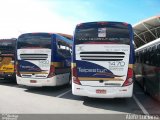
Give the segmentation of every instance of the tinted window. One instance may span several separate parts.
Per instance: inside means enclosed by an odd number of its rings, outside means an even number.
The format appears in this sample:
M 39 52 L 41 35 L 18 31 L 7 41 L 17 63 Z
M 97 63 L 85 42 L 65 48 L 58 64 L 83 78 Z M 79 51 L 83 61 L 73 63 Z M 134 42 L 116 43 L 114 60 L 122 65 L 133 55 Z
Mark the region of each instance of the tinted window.
M 33 47 L 50 48 L 51 48 L 51 35 L 46 33 L 41 33 L 39 34 L 26 34 L 22 35 L 18 38 L 18 42 L 17 44 L 18 48 L 22 48 Z
M 58 48 L 57 46 L 58 50 L 58 54 L 63 57 L 66 58 L 70 58 L 71 56 L 71 49 L 69 45 L 64 42 L 60 39 L 57 38 L 57 42 Z
M 15 53 L 15 51 L 16 41 L 14 40 L 1 40 L 0 43 L 0 53 L 7 54 L 11 54 Z
M 128 26 L 121 23 L 114 24 L 110 24 L 102 25 L 96 23 L 94 24 L 85 24 L 77 27 L 75 33 L 74 40 L 75 38 L 75 44 L 81 44 L 95 42 L 111 42 L 121 44 L 130 44 L 130 40 Z

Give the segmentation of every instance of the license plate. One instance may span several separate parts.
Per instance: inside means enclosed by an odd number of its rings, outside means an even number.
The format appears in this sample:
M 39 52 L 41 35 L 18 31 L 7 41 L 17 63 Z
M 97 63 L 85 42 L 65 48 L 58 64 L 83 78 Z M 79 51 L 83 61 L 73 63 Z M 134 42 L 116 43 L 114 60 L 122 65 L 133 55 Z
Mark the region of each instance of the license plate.
M 106 94 L 106 90 L 101 89 L 97 89 L 96 92 L 98 94 Z
M 35 80 L 30 80 L 30 83 L 37 83 L 37 81 Z

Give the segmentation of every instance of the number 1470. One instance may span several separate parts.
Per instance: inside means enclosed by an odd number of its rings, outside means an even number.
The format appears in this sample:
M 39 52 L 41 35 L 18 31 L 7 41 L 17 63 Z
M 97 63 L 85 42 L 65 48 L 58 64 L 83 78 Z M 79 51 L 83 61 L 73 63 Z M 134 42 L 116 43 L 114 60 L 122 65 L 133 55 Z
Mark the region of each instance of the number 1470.
M 112 61 L 114 62 L 109 62 L 109 66 L 121 67 L 125 66 L 125 62 L 123 61 Z

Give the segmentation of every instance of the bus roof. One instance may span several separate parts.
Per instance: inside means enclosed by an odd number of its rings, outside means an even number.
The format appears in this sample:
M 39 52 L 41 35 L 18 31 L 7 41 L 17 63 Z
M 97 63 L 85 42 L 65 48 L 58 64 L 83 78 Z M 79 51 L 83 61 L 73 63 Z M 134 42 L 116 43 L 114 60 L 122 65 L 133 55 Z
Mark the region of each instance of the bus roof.
M 137 52 L 146 48 L 151 47 L 155 45 L 159 45 L 160 43 L 160 38 L 157 39 L 146 44 L 140 47 L 135 50 Z
M 27 33 L 21 34 L 18 38 L 22 36 L 22 35 L 33 34 L 46 34 L 55 35 L 61 38 L 67 43 L 71 46 L 73 42 L 72 40 L 65 37 L 64 36 L 64 35 L 58 33 L 54 33 L 40 32 L 35 32 L 31 33 Z
M 87 24 L 104 24 L 102 25 L 107 24 L 121 24 L 128 25 L 130 24 L 125 22 L 121 22 L 109 21 L 97 21 L 93 22 L 86 22 L 78 24 L 76 25 L 79 26 Z
M 24 33 L 19 36 L 20 38 L 21 35 L 30 34 L 51 34 L 60 35 L 68 39 L 72 39 L 72 35 L 61 33 L 55 33 L 43 32 L 33 32 L 29 33 Z

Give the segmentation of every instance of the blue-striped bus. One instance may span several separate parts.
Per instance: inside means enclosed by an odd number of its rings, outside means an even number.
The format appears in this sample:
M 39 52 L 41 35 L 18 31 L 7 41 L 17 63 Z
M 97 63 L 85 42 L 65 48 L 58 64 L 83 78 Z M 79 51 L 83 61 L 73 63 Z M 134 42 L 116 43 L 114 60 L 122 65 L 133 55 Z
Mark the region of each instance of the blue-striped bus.
M 17 58 L 16 69 L 17 67 L 16 73 L 17 83 L 22 85 L 31 86 L 56 86 L 66 84 L 70 82 L 71 74 L 71 68 L 70 70 L 71 64 L 71 52 L 72 40 L 66 38 L 58 34 L 42 33 L 26 33 L 19 36 L 17 42 Z
M 81 23 L 76 26 L 75 31 L 73 38 L 73 46 L 72 53 L 73 51 L 72 64 L 72 93 L 75 95 L 92 97 L 105 98 L 118 98 L 131 97 L 133 93 L 133 74 L 134 56 L 133 33 L 132 27 L 130 24 L 121 22 L 90 22 L 86 23 Z

